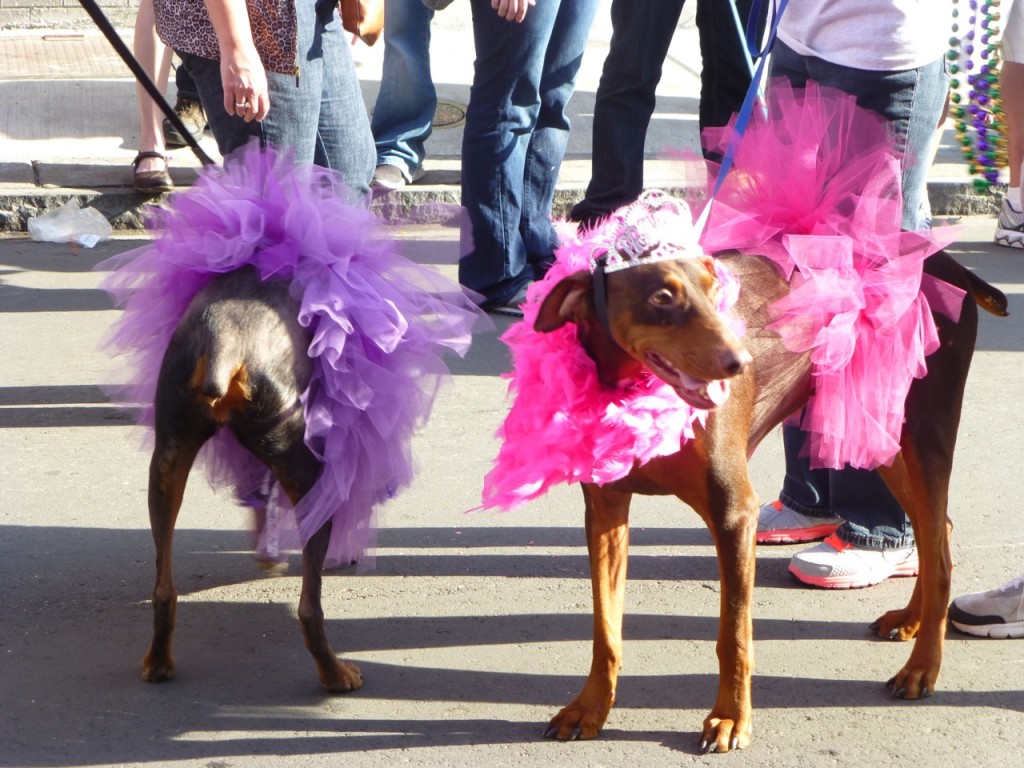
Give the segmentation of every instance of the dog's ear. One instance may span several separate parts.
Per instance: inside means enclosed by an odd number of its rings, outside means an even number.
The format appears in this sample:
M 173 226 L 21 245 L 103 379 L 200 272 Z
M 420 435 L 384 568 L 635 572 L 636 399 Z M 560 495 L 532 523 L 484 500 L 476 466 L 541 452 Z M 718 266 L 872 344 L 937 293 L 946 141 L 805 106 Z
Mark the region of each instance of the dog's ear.
M 718 300 L 721 290 L 721 286 L 713 258 L 709 256 L 703 256 L 698 259 L 708 274 L 704 276 L 710 281 L 707 284 L 707 296 L 712 303 L 717 305 Z
M 592 315 L 590 295 L 592 289 L 591 276 L 588 271 L 582 270 L 566 277 L 557 283 L 544 299 L 534 324 L 534 330 L 543 333 L 551 332 L 570 322 L 579 323 Z

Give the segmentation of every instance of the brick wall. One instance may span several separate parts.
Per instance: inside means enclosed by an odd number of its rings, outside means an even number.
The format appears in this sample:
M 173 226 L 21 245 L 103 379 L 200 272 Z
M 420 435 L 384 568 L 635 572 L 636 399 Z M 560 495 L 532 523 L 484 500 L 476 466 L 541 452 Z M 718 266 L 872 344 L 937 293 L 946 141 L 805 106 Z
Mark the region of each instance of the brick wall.
M 95 26 L 90 17 L 86 14 L 77 0 L 0 0 L 0 30 L 37 29 L 76 30 L 94 30 Z M 131 29 L 134 25 L 134 21 L 139 0 L 98 0 L 98 4 L 117 29 Z

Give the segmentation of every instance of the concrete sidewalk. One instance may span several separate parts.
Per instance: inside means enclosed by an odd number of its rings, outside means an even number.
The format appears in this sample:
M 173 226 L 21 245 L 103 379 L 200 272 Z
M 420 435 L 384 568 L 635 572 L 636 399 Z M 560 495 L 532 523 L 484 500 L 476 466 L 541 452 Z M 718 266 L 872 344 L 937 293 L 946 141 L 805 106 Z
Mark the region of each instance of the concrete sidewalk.
M 141 196 L 132 190 L 130 163 L 136 153 L 138 119 L 131 73 L 107 41 L 95 29 L 77 33 L 26 31 L 0 32 L 0 231 L 24 232 L 27 219 L 72 199 L 101 210 L 119 230 L 142 227 L 141 210 L 155 199 Z M 462 122 L 473 71 L 473 44 L 468 3 L 456 3 L 436 14 L 432 29 L 432 72 L 441 102 L 428 145 L 427 175 L 421 182 L 391 196 L 382 214 L 427 202 L 458 203 Z M 665 67 L 646 147 L 646 185 L 677 190 L 687 184 L 680 163 L 666 158 L 669 150 L 698 150 L 697 110 L 699 91 L 700 56 L 692 2 L 685 6 Z M 570 107 L 573 131 L 560 176 L 555 206 L 556 216 L 581 197 L 590 175 L 590 140 L 594 97 L 610 37 L 609 0 L 598 13 Z M 929 183 L 935 214 L 956 215 L 995 211 L 993 196 L 974 193 L 951 126 L 946 129 Z M 354 48 L 367 107 L 372 110 L 380 83 L 383 43 L 370 48 L 358 42 Z M 190 185 L 200 164 L 188 148 L 173 151 L 172 174 L 178 187 Z M 207 136 L 202 145 L 213 157 L 218 157 L 212 137 Z M 130 30 L 121 33 L 130 46 Z
M 251 560 L 246 515 L 226 493 L 213 494 L 199 473 L 190 481 L 175 538 L 175 580 L 179 593 L 175 680 L 160 686 L 143 684 L 138 671 L 152 628 L 153 545 L 146 510 L 147 454 L 127 416 L 108 403 L 102 387 L 118 380 L 97 345 L 116 317 L 94 265 L 144 241 L 121 235 L 87 251 L 20 236 L 0 238 L 0 619 L 0 766 L 99 768 L 395 768 L 548 768 L 602 766 L 769 768 L 915 766 L 1002 768 L 1019 763 L 1024 717 L 1024 641 L 971 639 L 950 629 L 937 694 L 919 703 L 893 700 L 882 685 L 906 660 L 912 646 L 873 638 L 867 627 L 881 612 L 907 604 L 914 580 L 894 579 L 867 590 L 803 589 L 786 570 L 796 546 L 759 546 L 755 597 L 754 739 L 749 749 L 727 756 L 697 754 L 698 733 L 716 687 L 715 636 L 720 595 L 714 545 L 699 517 L 673 498 L 637 497 L 633 503 L 624 663 L 615 707 L 600 740 L 565 744 L 543 740 L 544 723 L 580 689 L 589 667 L 591 606 L 580 491 L 563 485 L 513 513 L 465 512 L 479 503 L 483 478 L 497 453 L 496 431 L 507 410 L 507 353 L 496 337 L 511 321 L 477 337 L 466 360 L 452 360 L 452 376 L 413 447 L 419 470 L 413 486 L 385 506 L 373 573 L 330 572 L 323 588 L 328 633 L 338 653 L 361 666 L 367 683 L 350 696 L 323 694 L 294 619 L 299 592 L 298 561 L 285 576 L 268 576 Z M 991 244 L 992 218 L 975 217 L 952 250 L 960 260 L 1009 294 L 1010 318 L 983 315 L 963 412 L 950 495 L 954 594 L 994 587 L 1021 572 L 1024 550 L 1019 457 L 1024 451 L 1021 419 L 1024 269 L 1021 253 Z M 458 230 L 418 227 L 395 232 L 406 255 L 454 276 Z M 773 431 L 751 461 L 753 486 L 763 498 L 777 493 L 783 472 L 781 436 Z

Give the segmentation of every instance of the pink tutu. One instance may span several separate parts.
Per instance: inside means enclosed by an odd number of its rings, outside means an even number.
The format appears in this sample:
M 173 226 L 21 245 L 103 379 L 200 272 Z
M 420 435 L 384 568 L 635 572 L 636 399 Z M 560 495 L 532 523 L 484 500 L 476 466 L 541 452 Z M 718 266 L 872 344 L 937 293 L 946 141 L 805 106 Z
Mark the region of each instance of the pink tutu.
M 411 436 L 428 418 L 437 389 L 448 372 L 443 356 L 447 349 L 463 355 L 470 345 L 472 329 L 482 314 L 462 289 L 430 268 L 416 265 L 401 256 L 370 213 L 339 198 L 344 182 L 335 174 L 316 167 L 295 167 L 289 158 L 251 146 L 230 157 L 223 168 L 206 170 L 190 190 L 173 196 L 171 210 L 159 214 L 153 243 L 98 265 L 112 272 L 102 284 L 124 311 L 104 343 L 112 352 L 128 356 L 127 382 L 114 391 L 122 404 L 141 407 L 139 423 L 152 427 L 157 372 L 173 331 L 194 295 L 218 274 L 252 264 L 264 279 L 287 279 L 301 306 L 299 322 L 310 332 L 314 377 L 302 398 L 306 421 L 306 443 L 325 464 L 314 487 L 293 510 L 280 493 L 271 502 L 277 518 L 276 545 L 304 543 L 329 520 L 334 522 L 327 564 L 342 565 L 362 559 L 374 542 L 373 512 L 378 503 L 393 496 L 413 479 Z M 267 469 L 239 445 L 229 430 L 220 430 L 198 457 L 214 487 L 231 486 L 243 502 L 265 486 Z
M 534 331 L 534 323 L 544 298 L 563 277 L 590 268 L 591 253 L 605 243 L 621 223 L 615 216 L 580 239 L 572 225 L 560 226 L 561 244 L 556 253 L 556 262 L 544 278 L 530 287 L 523 320 L 513 325 L 501 338 L 510 348 L 514 370 L 507 376 L 513 404 L 497 435 L 503 440 L 497 459 L 484 481 L 483 506 L 511 509 L 542 495 L 555 484 L 581 482 L 604 484 L 625 477 L 635 465 L 678 452 L 683 441 L 693 438 L 695 424 L 704 424 L 708 412 L 694 409 L 682 400 L 673 388 L 648 372 L 639 379 L 612 390 L 599 381 L 596 366 L 578 341 L 576 326 L 571 323 L 547 334 Z M 718 309 L 726 314 L 738 298 L 739 284 L 726 267 L 716 261 L 716 269 L 721 288 Z M 685 217 L 673 222 L 681 236 L 667 239 L 700 255 L 688 208 L 680 202 Z M 743 325 L 733 318 L 734 330 L 741 336 Z
M 853 96 L 812 84 L 797 92 L 781 81 L 770 84 L 769 119 L 753 119 L 739 143 L 734 165 L 713 202 L 702 244 L 709 253 L 732 249 L 771 257 L 791 282 L 791 294 L 773 306 L 777 319 L 772 325 L 792 352 L 812 351 L 814 387 L 800 427 L 808 434 L 808 453 L 813 467 L 839 468 L 847 464 L 868 469 L 891 463 L 898 450 L 906 397 L 913 379 L 926 374 L 925 357 L 939 346 L 927 290 L 922 294 L 923 260 L 955 239 L 951 228 L 901 232 L 900 162 L 881 117 L 858 107 Z M 718 137 L 719 150 L 726 144 Z

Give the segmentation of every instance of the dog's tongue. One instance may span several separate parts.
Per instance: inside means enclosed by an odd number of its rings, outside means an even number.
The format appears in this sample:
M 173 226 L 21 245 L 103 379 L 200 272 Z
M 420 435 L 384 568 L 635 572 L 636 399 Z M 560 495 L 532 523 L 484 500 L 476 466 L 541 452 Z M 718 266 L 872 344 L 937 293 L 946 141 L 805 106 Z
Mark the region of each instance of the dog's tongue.
M 727 401 L 730 391 L 730 384 L 728 380 L 716 380 L 708 383 L 706 390 L 708 398 L 714 403 L 715 407 L 719 407 Z

